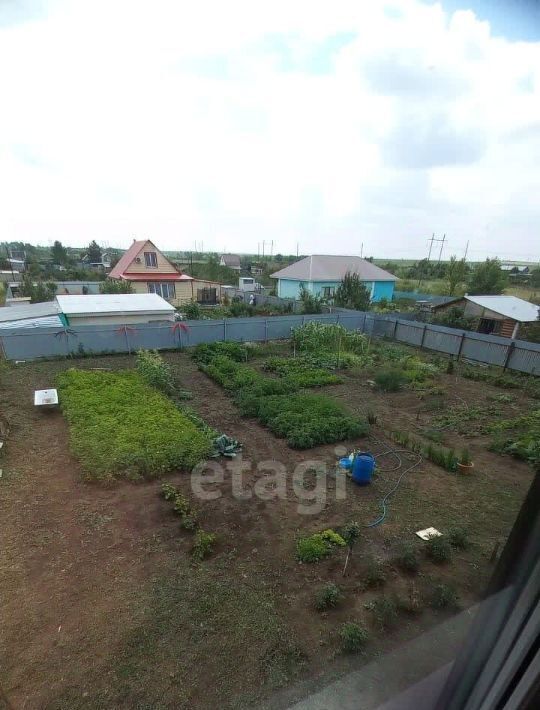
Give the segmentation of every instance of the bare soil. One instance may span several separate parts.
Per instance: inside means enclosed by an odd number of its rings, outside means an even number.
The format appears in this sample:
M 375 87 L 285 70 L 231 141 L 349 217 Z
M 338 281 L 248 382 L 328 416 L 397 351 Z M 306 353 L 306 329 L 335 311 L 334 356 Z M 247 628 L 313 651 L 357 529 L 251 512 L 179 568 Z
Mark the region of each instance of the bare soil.
M 345 501 L 336 499 L 336 475 L 326 477 L 324 508 L 315 514 L 302 514 L 291 478 L 296 464 L 315 460 L 326 464 L 331 475 L 342 449 L 329 446 L 296 452 L 251 419 L 242 419 L 230 398 L 195 367 L 186 352 L 165 355 L 185 388 L 193 391 L 192 407 L 211 425 L 244 443 L 244 500 L 232 495 L 231 469 L 226 469 L 223 482 L 208 487 L 221 495 L 197 503 L 203 529 L 219 534 L 214 556 L 197 565 L 190 560 L 192 534 L 182 530 L 169 505 L 159 496 L 160 482 L 122 483 L 106 488 L 83 482 L 79 464 L 69 452 L 69 429 L 60 411 L 45 413 L 33 408 L 33 389 L 52 387 L 57 373 L 68 367 L 133 368 L 134 357 L 118 356 L 0 366 L 0 411 L 12 425 L 1 463 L 2 550 L 0 572 L 0 680 L 6 701 L 12 708 L 244 708 L 258 705 L 276 689 L 298 679 L 342 672 L 420 633 L 450 612 L 435 612 L 427 603 L 435 582 L 455 584 L 463 607 L 478 599 L 493 568 L 490 559 L 494 545 L 506 538 L 533 475 L 524 463 L 489 452 L 485 435 L 464 437 L 447 430 L 444 443 L 458 447 L 468 444 L 476 464 L 472 476 L 451 474 L 426 461 L 406 475 L 390 503 L 385 523 L 367 530 L 354 550 L 345 578 L 342 574 L 345 550 L 313 566 L 295 561 L 296 537 L 355 520 L 366 526 L 380 514 L 380 500 L 403 470 L 387 471 L 395 460 L 379 458 L 379 472 L 371 486 L 359 488 L 347 480 Z M 363 373 L 346 373 L 346 384 L 323 388 L 358 413 L 375 412 L 379 422 L 369 439 L 344 442 L 345 449 L 366 448 L 377 454 L 392 446 L 384 436 L 388 427 L 423 433 L 436 413 L 421 394 L 407 391 L 390 394 L 376 393 Z M 413 532 L 431 525 L 443 531 L 460 524 L 470 532 L 471 549 L 456 552 L 451 563 L 438 567 L 424 558 L 423 544 Z M 413 592 L 423 600 L 420 615 L 401 614 L 395 627 L 381 632 L 368 605 L 382 595 L 408 597 Z M 482 405 L 497 389 L 455 376 L 441 375 L 446 408 L 459 401 Z M 352 619 L 368 627 L 371 638 L 361 658 L 342 655 L 338 635 L 340 624 Z M 407 578 L 392 561 L 398 544 L 405 540 L 417 546 L 422 558 L 420 575 Z M 330 580 L 342 586 L 345 596 L 341 607 L 321 614 L 314 607 L 315 590 Z M 279 461 L 288 471 L 286 495 L 279 499 L 258 463 Z M 386 579 L 382 587 L 366 586 L 366 571 L 375 558 L 383 563 Z M 192 497 L 189 473 L 176 472 L 166 478 Z M 523 395 L 514 393 L 517 401 L 506 406 L 508 415 L 530 404 Z M 268 492 L 267 500 L 252 494 L 255 486 Z M 307 489 L 317 483 L 312 473 L 304 477 Z M 406 467 L 416 459 L 404 453 L 401 464 Z

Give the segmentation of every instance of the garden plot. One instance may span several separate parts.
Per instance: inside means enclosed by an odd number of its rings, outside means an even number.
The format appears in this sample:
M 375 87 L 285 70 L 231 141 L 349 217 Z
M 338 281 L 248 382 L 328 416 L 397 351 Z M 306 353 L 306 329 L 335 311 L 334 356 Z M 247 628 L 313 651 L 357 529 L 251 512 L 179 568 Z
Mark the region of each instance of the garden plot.
M 507 422 L 536 404 L 526 392 L 462 378 L 458 367 L 448 375 L 446 361 L 435 362 L 426 353 L 364 340 L 356 353 L 343 348 L 343 340 L 338 348 L 327 342 L 323 351 L 301 349 L 297 342 L 247 348 L 239 346 L 236 359 L 227 345 L 220 353 L 257 373 L 238 376 L 263 391 L 277 387 L 297 365 L 264 366 L 271 358 L 306 361 L 343 381 L 260 395 L 271 412 L 275 396 L 322 397 L 354 420 L 371 422 L 370 432 L 345 441 L 348 448 L 368 448 L 379 458 L 373 485 L 361 488 L 346 480 L 346 498 L 337 497 L 336 442 L 301 450 L 293 449 L 254 416 L 240 416 L 237 396 L 244 387 L 227 388 L 200 370 L 188 351 L 162 354 L 175 384 L 174 395 L 156 381 L 136 379 L 145 388 L 143 398 L 184 413 L 174 398 L 191 392 L 190 408 L 213 431 L 224 431 L 244 444 L 243 498 L 232 495 L 232 467 L 211 487 L 212 499 L 197 500 L 187 474 L 177 471 L 161 480 L 117 481 L 110 486 L 87 485 L 81 463 L 70 455 L 68 425 L 60 412 L 38 413 L 23 393 L 50 386 L 75 363 L 59 361 L 7 366 L 0 392 L 2 411 L 11 422 L 11 434 L 6 442 L 0 491 L 5 518 L 3 547 L 6 563 L 0 614 L 3 689 L 13 706 L 73 708 L 114 707 L 261 707 L 276 688 L 320 674 L 334 678 L 411 638 L 478 599 L 493 568 L 490 559 L 496 543 L 504 542 L 534 472 L 524 461 L 487 450 L 494 436 L 489 432 L 460 433 L 453 425 L 442 430 L 440 443 L 427 437 L 437 418 L 456 407 L 497 405 L 497 421 Z M 389 430 L 460 453 L 467 446 L 475 465 L 472 475 L 453 473 L 427 459 L 405 476 L 389 503 L 385 521 L 376 527 L 365 527 L 381 515 L 381 500 L 401 475 L 394 458 L 378 456 L 393 445 Z M 280 461 L 289 473 L 313 458 L 326 465 L 325 502 L 308 514 L 300 513 L 298 491 L 288 484 L 283 497 L 256 495 L 265 485 L 264 461 Z M 79 371 L 129 379 L 135 376 L 136 357 L 85 358 L 76 362 Z M 436 366 L 388 391 L 373 383 L 379 369 L 407 370 L 404 358 Z M 424 543 L 414 532 L 432 526 L 443 532 L 441 542 Z M 304 476 L 307 508 L 320 479 L 309 469 Z M 168 501 L 161 496 L 163 482 L 175 488 Z M 400 453 L 405 468 L 416 458 Z M 491 398 L 510 393 L 511 401 Z

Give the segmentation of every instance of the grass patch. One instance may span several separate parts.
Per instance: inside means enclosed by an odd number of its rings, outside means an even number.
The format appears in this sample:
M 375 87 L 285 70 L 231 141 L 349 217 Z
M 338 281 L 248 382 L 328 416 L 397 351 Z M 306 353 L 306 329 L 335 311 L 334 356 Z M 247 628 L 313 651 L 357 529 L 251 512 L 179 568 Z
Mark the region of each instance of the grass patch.
M 386 630 L 393 627 L 397 622 L 399 614 L 398 613 L 398 606 L 397 602 L 394 598 L 386 596 L 381 596 L 369 604 L 368 608 L 373 614 L 376 625 L 382 630 Z
M 58 376 L 58 385 L 62 409 L 69 423 L 71 448 L 82 464 L 87 479 L 104 481 L 122 478 L 156 477 L 175 469 L 190 469 L 211 452 L 211 439 L 197 428 L 168 398 L 148 385 L 134 372 L 113 373 L 70 369 Z
M 216 535 L 213 533 L 208 533 L 199 528 L 195 534 L 195 538 L 191 553 L 193 559 L 199 561 L 203 560 L 210 555 L 213 550 L 216 540 Z
M 309 360 L 302 358 L 275 358 L 269 358 L 263 365 L 263 369 L 275 373 L 288 382 L 293 384 L 295 389 L 310 387 L 315 387 L 333 384 L 338 384 L 343 382 L 343 378 L 335 374 L 329 372 L 324 368 L 314 366 Z
M 377 386 L 381 391 L 388 392 L 396 392 L 400 390 L 407 381 L 407 379 L 403 372 L 395 368 L 382 369 L 374 375 L 374 380 Z
M 418 573 L 420 566 L 420 562 L 417 549 L 413 544 L 405 543 L 400 546 L 394 559 L 394 563 L 398 566 L 400 570 L 410 575 L 413 575 Z
M 430 598 L 430 605 L 435 609 L 458 608 L 458 594 L 454 587 L 443 583 L 437 583 L 433 589 Z

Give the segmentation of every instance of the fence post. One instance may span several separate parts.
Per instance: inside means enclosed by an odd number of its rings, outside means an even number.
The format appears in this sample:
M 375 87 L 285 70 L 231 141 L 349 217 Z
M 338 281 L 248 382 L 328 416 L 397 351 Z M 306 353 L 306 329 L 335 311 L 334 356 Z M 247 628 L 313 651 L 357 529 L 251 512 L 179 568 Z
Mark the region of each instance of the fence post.
M 513 339 L 509 344 L 507 350 L 503 367 L 503 371 L 506 371 L 507 368 L 510 360 L 511 355 L 514 350 L 515 346 L 515 342 Z
M 396 340 L 396 336 L 398 324 L 398 319 L 396 318 L 394 322 L 394 326 L 392 335 L 392 339 Z
M 337 313 L 336 324 L 339 324 L 340 322 L 340 315 L 341 314 Z
M 461 338 L 458 350 L 456 357 L 457 361 L 459 361 L 461 356 L 462 351 L 464 342 L 466 336 L 466 332 L 462 330 Z
M 223 322 L 223 341 L 226 341 L 227 337 L 226 339 L 227 332 L 226 327 L 226 319 L 224 319 Z
M 419 347 L 422 349 L 423 349 L 426 332 L 427 328 L 427 324 L 424 324 L 422 334 L 420 345 Z
M 264 341 L 267 342 L 268 340 L 268 321 L 265 317 L 264 326 L 265 326 L 264 335 Z

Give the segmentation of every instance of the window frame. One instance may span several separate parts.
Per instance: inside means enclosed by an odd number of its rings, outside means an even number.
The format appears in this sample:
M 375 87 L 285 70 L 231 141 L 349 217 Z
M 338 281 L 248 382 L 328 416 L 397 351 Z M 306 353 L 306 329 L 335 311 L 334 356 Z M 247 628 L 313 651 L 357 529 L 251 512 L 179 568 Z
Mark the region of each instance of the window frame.
M 158 266 L 157 254 L 154 252 L 143 252 L 144 259 L 145 263 L 146 268 L 157 268 Z M 155 262 L 153 263 L 149 263 L 149 261 Z
M 176 299 L 176 293 L 175 284 L 172 282 L 148 282 L 147 285 L 149 293 L 154 293 L 169 301 Z M 165 291 L 167 295 L 164 295 Z

